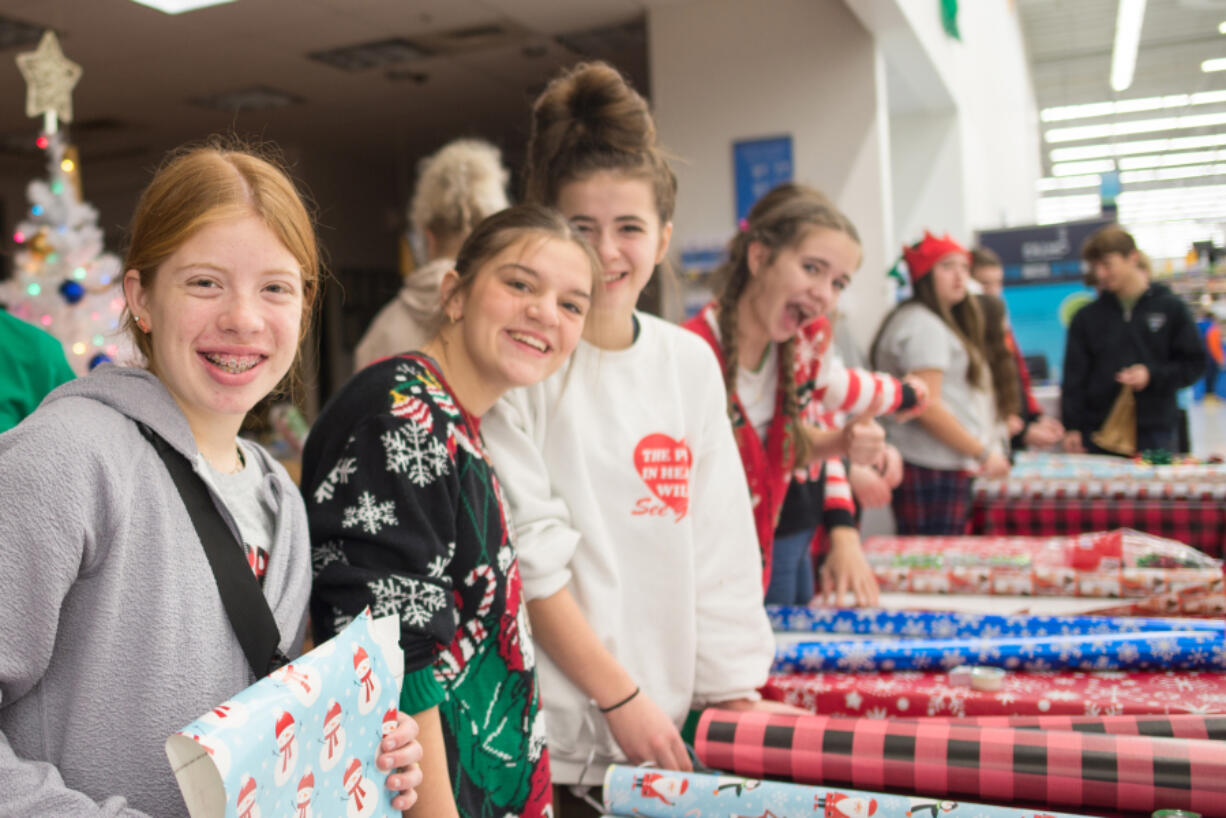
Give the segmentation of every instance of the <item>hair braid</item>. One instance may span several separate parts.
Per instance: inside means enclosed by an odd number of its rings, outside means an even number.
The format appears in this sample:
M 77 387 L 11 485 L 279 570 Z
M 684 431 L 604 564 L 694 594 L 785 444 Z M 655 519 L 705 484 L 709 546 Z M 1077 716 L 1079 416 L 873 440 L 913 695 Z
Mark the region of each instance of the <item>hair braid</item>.
M 800 411 L 800 400 L 798 394 L 795 373 L 795 338 L 785 342 L 780 348 L 778 357 L 779 377 L 782 390 L 782 409 L 787 427 L 787 431 L 793 445 L 792 464 L 807 464 L 810 456 L 810 441 L 805 433 Z

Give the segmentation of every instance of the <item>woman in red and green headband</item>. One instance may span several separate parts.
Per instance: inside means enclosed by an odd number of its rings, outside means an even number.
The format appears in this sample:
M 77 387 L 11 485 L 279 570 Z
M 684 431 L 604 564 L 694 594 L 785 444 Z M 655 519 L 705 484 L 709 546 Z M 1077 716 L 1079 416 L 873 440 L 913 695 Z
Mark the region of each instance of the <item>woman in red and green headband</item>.
M 899 535 L 951 535 L 963 533 L 969 518 L 971 482 L 974 476 L 1002 477 L 1010 471 L 1003 441 L 997 439 L 991 379 L 982 350 L 983 322 L 976 300 L 968 297 L 969 257 L 966 250 L 947 235 L 939 239 L 926 231 L 922 241 L 902 249 L 913 287 L 913 295 L 888 314 L 871 348 L 874 367 L 897 375 L 914 374 L 927 384 L 930 401 L 915 423 L 887 426 L 888 439 L 901 451 L 905 464 L 903 481 L 894 491 L 892 503 Z

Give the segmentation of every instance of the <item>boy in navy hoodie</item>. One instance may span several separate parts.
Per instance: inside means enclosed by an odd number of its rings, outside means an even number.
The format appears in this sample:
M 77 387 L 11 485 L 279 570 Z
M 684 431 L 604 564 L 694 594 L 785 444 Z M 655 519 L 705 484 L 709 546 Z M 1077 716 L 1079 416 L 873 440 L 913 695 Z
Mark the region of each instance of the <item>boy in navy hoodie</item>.
M 1084 243 L 1081 254 L 1093 273 L 1101 293 L 1097 299 L 1076 313 L 1068 331 L 1062 380 L 1062 419 L 1065 426 L 1064 450 L 1070 452 L 1104 452 L 1090 441 L 1091 434 L 1103 425 L 1122 386 L 1133 390 L 1136 404 L 1138 450 L 1159 449 L 1174 451 L 1177 446 L 1177 391 L 1194 383 L 1204 373 L 1205 353 L 1191 313 L 1181 299 L 1163 285 L 1150 282 L 1133 237 L 1114 224 L 1095 232 Z

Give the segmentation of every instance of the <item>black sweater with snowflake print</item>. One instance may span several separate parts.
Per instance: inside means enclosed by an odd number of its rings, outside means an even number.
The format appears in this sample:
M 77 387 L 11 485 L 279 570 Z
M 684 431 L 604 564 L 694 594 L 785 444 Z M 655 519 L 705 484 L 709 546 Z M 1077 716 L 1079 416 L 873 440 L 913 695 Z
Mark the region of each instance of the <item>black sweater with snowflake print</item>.
M 550 797 L 548 760 L 531 644 L 512 535 L 497 479 L 484 453 L 477 420 L 461 407 L 432 359 L 416 353 L 381 360 L 358 372 L 327 405 L 311 431 L 304 454 L 301 486 L 308 508 L 315 576 L 310 615 L 317 643 L 332 636 L 367 605 L 375 616 L 398 615 L 406 673 L 400 707 L 409 714 L 439 707 L 451 780 L 461 817 L 545 816 Z

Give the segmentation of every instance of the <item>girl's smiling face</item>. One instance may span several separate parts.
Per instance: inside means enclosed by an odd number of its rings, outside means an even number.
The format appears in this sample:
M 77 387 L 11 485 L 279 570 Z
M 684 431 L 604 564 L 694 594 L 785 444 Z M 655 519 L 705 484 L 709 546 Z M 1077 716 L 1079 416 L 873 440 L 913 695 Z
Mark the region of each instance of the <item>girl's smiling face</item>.
M 259 216 L 253 214 L 205 224 L 157 268 L 151 287 L 143 287 L 137 270 L 129 270 L 124 276 L 124 290 L 132 314 L 147 323 L 152 352 L 150 367 L 170 392 L 194 430 L 215 422 L 234 425 L 283 380 L 296 358 L 303 311 L 303 281 L 299 263 Z
M 629 316 L 655 268 L 665 256 L 672 230 L 672 223 L 662 224 L 651 183 L 645 179 L 609 171 L 599 171 L 562 186 L 558 194 L 557 208 L 592 245 L 603 267 L 601 280 L 596 283 L 604 288 L 598 300 L 600 311 L 614 317 Z
M 457 328 L 465 357 L 480 382 L 499 393 L 513 387 L 533 385 L 552 375 L 573 351 L 581 335 L 590 306 L 593 277 L 590 258 L 577 243 L 539 235 L 528 235 L 505 248 L 482 265 L 468 290 L 446 300 L 447 315 L 458 320 Z M 450 273 L 443 290 L 455 285 L 455 273 Z

